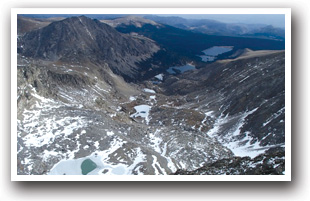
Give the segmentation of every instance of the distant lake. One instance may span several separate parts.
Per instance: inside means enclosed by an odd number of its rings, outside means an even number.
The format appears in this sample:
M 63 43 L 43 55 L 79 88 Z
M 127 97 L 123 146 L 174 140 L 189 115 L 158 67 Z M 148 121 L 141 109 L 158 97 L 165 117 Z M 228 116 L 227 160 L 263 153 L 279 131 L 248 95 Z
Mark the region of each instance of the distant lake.
M 169 67 L 169 69 L 165 70 L 170 74 L 177 74 L 178 72 L 183 73 L 187 71 L 196 69 L 196 67 L 195 66 L 190 64 L 187 64 L 183 66 L 177 66 Z
M 217 56 L 224 53 L 231 51 L 233 48 L 233 46 L 213 46 L 213 47 L 206 49 L 202 51 L 205 55 L 199 55 L 200 58 L 201 56 L 202 61 L 209 62 L 207 61 L 212 61 L 216 60 Z

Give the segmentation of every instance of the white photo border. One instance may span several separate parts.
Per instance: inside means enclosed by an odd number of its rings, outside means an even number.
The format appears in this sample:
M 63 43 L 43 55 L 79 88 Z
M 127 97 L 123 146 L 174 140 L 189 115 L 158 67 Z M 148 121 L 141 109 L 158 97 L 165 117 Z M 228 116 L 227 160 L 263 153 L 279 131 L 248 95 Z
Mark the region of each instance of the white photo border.
M 12 8 L 11 11 L 11 98 L 12 102 L 11 107 L 11 181 L 291 181 L 291 127 L 291 8 Z M 17 145 L 16 141 L 17 137 L 17 103 L 12 101 L 17 99 L 16 89 L 17 89 L 17 14 L 284 14 L 285 16 L 285 175 L 106 175 L 102 176 L 94 175 L 64 175 L 17 175 Z

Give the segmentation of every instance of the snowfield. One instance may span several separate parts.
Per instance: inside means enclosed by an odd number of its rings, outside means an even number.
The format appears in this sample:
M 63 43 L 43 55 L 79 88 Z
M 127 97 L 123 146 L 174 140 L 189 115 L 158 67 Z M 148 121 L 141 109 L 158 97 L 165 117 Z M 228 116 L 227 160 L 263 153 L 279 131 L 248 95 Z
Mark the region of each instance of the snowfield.
M 147 105 L 137 105 L 139 106 L 135 106 L 134 108 L 136 111 L 137 112 L 131 115 L 130 116 L 130 117 L 134 117 L 135 118 L 140 117 L 144 118 L 147 124 L 148 124 L 150 120 L 149 115 L 149 111 L 151 110 L 151 106 Z
M 252 109 L 254 110 L 249 111 L 237 116 L 238 117 L 233 117 L 225 116 L 218 119 L 217 120 L 213 128 L 207 132 L 208 135 L 217 139 L 224 145 L 227 147 L 237 156 L 243 157 L 244 156 L 249 156 L 253 158 L 265 152 L 269 147 L 262 147 L 260 146 L 258 141 L 254 142 L 256 143 L 251 143 L 254 139 L 251 137 L 249 132 L 246 132 L 244 138 L 243 136 L 242 139 L 237 138 L 243 135 L 240 132 L 240 130 L 243 126 L 245 122 L 246 117 L 251 114 L 255 112 L 258 108 Z M 233 118 L 235 118 L 237 122 L 237 123 L 233 129 L 228 131 L 223 130 L 225 126 L 225 124 L 229 123 Z M 223 132 L 227 132 L 227 133 L 223 135 Z
M 156 92 L 154 90 L 146 88 L 144 88 L 143 91 L 149 93 L 154 93 L 155 95 Z
M 156 75 L 155 78 L 156 78 L 161 81 L 163 81 L 164 76 L 165 75 L 161 73 L 161 74 Z

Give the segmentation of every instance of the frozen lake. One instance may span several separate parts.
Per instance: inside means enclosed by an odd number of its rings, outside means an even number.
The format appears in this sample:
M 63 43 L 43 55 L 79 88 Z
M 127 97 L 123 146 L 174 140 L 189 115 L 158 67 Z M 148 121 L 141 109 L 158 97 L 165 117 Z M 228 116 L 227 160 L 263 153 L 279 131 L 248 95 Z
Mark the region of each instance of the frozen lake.
M 201 56 L 202 61 L 209 62 L 207 61 L 212 61 L 216 60 L 217 56 L 224 53 L 231 51 L 233 48 L 233 46 L 213 46 L 213 47 L 206 49 L 202 51 L 205 54 L 203 55 L 199 55 L 200 58 Z
M 49 173 L 49 175 L 99 175 L 103 174 L 116 175 L 120 175 L 129 174 L 128 169 L 125 165 L 121 164 L 113 166 L 114 165 L 105 164 L 101 156 L 99 155 L 93 154 L 89 156 L 77 159 L 62 160 L 52 168 L 52 169 Z
M 183 66 L 177 66 L 169 67 L 169 69 L 165 70 L 170 74 L 177 74 L 177 72 L 183 73 L 187 71 L 196 69 L 197 68 L 193 65 L 191 64 L 187 64 Z
M 132 175 L 134 170 L 136 174 L 144 174 L 138 170 L 140 168 L 136 169 L 140 163 L 146 161 L 146 156 L 139 147 L 132 149 L 133 155 L 129 159 L 128 163 L 117 161 L 110 161 L 110 155 L 122 147 L 125 142 L 119 139 L 115 138 L 111 144 L 111 147 L 105 150 L 101 151 L 97 151 L 88 156 L 82 158 L 74 159 L 64 159 L 54 165 L 54 166 L 48 174 L 49 175 Z
M 76 159 L 63 160 L 61 161 L 53 167 L 49 174 L 50 175 L 81 175 L 94 174 L 98 174 L 100 170 L 104 168 L 104 166 L 100 158 L 95 155 L 90 155 L 92 156 Z

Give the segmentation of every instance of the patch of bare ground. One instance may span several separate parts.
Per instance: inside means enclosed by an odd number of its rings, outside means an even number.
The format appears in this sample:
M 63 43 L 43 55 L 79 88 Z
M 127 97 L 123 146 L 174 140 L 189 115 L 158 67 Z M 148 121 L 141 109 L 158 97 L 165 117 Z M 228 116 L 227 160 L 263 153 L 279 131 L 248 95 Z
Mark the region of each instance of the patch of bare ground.
M 286 51 L 282 50 L 262 50 L 254 51 L 250 49 L 246 48 L 241 55 L 234 59 L 228 59 L 217 61 L 220 62 L 229 62 L 238 60 L 242 59 L 246 59 L 251 58 L 265 56 L 277 53 L 284 52 Z

